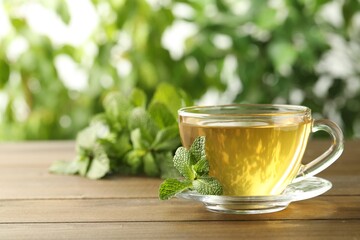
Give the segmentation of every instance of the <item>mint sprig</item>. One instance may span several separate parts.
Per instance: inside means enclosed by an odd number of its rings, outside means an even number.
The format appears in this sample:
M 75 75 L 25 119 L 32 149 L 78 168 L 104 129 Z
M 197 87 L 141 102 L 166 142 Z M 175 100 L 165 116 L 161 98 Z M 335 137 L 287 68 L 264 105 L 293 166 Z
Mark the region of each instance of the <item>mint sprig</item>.
M 201 194 L 206 195 L 222 195 L 223 191 L 220 182 L 216 178 L 209 176 L 209 166 L 208 162 L 206 158 L 205 147 L 205 136 L 200 136 L 195 139 L 189 150 L 183 147 L 179 147 L 176 151 L 173 160 L 174 166 L 184 178 L 182 180 L 170 178 L 165 180 L 160 186 L 159 191 L 159 198 L 162 200 L 167 200 L 173 197 L 177 194 L 182 192 L 186 190 L 194 190 Z
M 172 160 L 174 151 L 181 145 L 177 120 L 177 110 L 182 107 L 192 105 L 192 101 L 179 89 L 171 85 L 164 83 L 159 85 L 153 97 L 149 100 L 144 91 L 136 88 L 129 92 L 113 91 L 107 93 L 103 99 L 103 112 L 96 115 L 90 121 L 90 125 L 77 134 L 76 145 L 76 158 L 72 161 L 55 161 L 50 168 L 50 172 L 60 174 L 77 174 L 92 179 L 99 179 L 111 174 L 158 176 L 165 178 L 174 178 L 180 175 L 174 167 Z

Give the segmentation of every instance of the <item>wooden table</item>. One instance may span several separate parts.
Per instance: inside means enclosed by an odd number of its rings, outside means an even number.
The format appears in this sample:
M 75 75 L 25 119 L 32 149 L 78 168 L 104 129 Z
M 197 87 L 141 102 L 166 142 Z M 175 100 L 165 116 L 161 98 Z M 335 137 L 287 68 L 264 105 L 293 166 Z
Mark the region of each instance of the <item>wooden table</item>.
M 275 213 L 259 215 L 230 215 L 207 212 L 201 204 L 189 201 L 175 199 L 168 201 L 160 201 L 157 197 L 160 179 L 136 177 L 115 177 L 97 181 L 90 180 L 75 176 L 63 176 L 48 174 L 48 167 L 54 161 L 60 159 L 72 159 L 74 155 L 74 142 L 52 142 L 6 143 L 0 144 L 0 239 L 196 239 L 200 238 L 217 239 L 255 239 L 260 238 L 283 239 L 360 239 L 360 139 L 346 142 L 344 153 L 336 163 L 319 175 L 333 182 L 333 188 L 324 195 L 308 200 L 293 203 L 285 210 Z M 305 159 L 312 159 L 323 151 L 328 142 L 310 142 Z

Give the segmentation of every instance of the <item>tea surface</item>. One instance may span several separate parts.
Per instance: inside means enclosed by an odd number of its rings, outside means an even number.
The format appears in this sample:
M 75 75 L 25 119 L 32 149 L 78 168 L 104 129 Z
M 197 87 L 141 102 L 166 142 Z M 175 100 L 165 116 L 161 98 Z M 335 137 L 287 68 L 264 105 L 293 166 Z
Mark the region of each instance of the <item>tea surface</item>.
M 204 121 L 194 124 L 180 123 L 180 132 L 184 147 L 188 148 L 197 136 L 206 136 L 206 152 L 210 167 L 210 175 L 215 177 L 222 183 L 224 191 L 224 195 L 245 196 L 254 196 L 273 195 L 280 194 L 296 175 L 301 165 L 301 159 L 305 150 L 311 126 L 311 122 L 305 123 L 289 123 L 282 125 L 278 125 L 262 123 L 253 123 L 248 124 L 232 122 L 218 122 Z

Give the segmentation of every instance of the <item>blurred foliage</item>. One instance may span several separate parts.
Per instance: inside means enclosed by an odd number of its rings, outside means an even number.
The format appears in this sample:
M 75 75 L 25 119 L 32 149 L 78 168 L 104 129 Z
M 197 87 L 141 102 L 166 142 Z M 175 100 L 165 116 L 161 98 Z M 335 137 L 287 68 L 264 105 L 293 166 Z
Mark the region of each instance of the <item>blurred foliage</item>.
M 177 121 L 177 111 L 171 111 L 171 109 L 177 109 L 193 104 L 185 93 L 178 90 L 170 84 L 163 83 L 158 86 L 152 100 L 148 101 L 146 95 L 142 90 L 135 88 L 127 94 L 117 91 L 109 92 L 103 102 L 104 112 L 96 115 L 92 118 L 89 126 L 78 133 L 76 140 L 76 158 L 72 161 L 60 161 L 54 162 L 50 168 L 50 172 L 61 174 L 77 174 L 92 179 L 98 179 L 110 174 L 136 175 L 159 176 L 163 178 L 179 176 L 179 174 L 174 167 L 172 160 L 174 150 L 181 145 Z
M 159 83 L 167 82 L 181 88 L 199 104 L 240 102 L 261 103 L 285 103 L 306 105 L 312 109 L 316 117 L 330 118 L 341 125 L 347 137 L 360 137 L 360 5 L 358 0 L 329 1 L 325 0 L 268 1 L 252 0 L 210 0 L 206 1 L 184 0 L 130 0 L 26 1 L 2 0 L 0 35 L 0 140 L 36 139 L 61 139 L 74 138 L 79 130 L 86 126 L 94 114 L 103 111 L 102 100 L 110 91 L 119 90 L 125 93 L 136 87 L 145 91 L 148 98 L 152 97 Z

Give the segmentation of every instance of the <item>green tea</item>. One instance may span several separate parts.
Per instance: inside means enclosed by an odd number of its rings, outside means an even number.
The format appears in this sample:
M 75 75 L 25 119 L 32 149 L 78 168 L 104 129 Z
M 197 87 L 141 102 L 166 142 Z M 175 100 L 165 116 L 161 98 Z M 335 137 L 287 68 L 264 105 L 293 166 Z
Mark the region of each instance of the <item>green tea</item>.
M 233 121 L 215 122 L 200 120 L 191 124 L 185 123 L 180 119 L 180 132 L 183 145 L 188 148 L 197 136 L 206 136 L 206 152 L 210 167 L 210 175 L 215 177 L 222 183 L 224 191 L 224 195 L 245 196 L 259 196 L 280 194 L 285 188 L 294 178 L 297 174 L 301 165 L 301 160 L 307 144 L 309 134 L 311 130 L 311 122 L 289 122 L 276 124 L 272 123 L 237 122 Z

